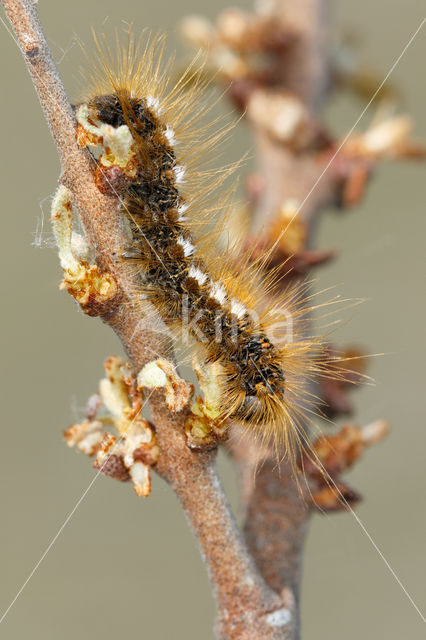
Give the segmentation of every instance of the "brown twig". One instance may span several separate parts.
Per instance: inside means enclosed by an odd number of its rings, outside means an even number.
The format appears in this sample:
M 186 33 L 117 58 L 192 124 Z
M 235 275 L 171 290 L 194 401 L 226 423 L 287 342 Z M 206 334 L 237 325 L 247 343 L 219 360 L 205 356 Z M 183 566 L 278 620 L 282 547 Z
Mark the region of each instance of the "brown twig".
M 184 413 L 174 414 L 167 409 L 162 392 L 157 391 L 151 394 L 149 403 L 155 425 L 160 452 L 156 470 L 170 483 L 180 500 L 199 543 L 217 599 L 218 607 L 218 632 L 220 638 L 257 639 L 278 639 L 291 636 L 284 635 L 292 623 L 290 609 L 286 609 L 277 594 L 267 586 L 257 570 L 234 522 L 214 465 L 214 453 L 194 453 L 186 446 L 183 430 Z M 62 170 L 61 183 L 70 189 L 74 203 L 80 216 L 88 241 L 94 251 L 98 268 L 103 272 L 111 274 L 117 285 L 117 292 L 106 309 L 96 309 L 103 321 L 116 331 L 137 372 L 149 361 L 164 354 L 164 345 L 146 323 L 142 330 L 134 291 L 138 290 L 130 275 L 121 267 L 117 257 L 125 245 L 116 200 L 100 193 L 95 184 L 90 157 L 87 152 L 78 148 L 76 141 L 76 122 L 42 30 L 37 13 L 37 3 L 33 0 L 1 0 L 25 59 L 60 156 Z

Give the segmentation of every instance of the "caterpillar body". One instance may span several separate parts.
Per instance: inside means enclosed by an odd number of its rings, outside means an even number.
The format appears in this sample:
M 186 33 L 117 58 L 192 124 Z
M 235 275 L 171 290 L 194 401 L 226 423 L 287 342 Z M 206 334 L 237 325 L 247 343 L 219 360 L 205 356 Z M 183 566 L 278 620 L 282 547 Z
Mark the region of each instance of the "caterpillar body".
M 200 171 L 200 157 L 212 154 L 226 131 L 226 127 L 212 133 L 200 127 L 200 120 L 210 108 L 202 107 L 204 87 L 191 66 L 170 89 L 170 66 L 161 62 L 164 44 L 160 39 L 148 44 L 142 52 L 133 40 L 114 55 L 97 45 L 102 65 L 95 75 L 90 95 L 78 108 L 78 119 L 85 132 L 81 144 L 94 145 L 102 141 L 106 159 L 111 152 L 105 139 L 105 130 L 127 133 L 131 152 L 126 157 L 125 174 L 108 172 L 108 162 L 98 163 L 100 182 L 119 196 L 122 210 L 130 229 L 129 247 L 123 248 L 123 258 L 139 275 L 141 291 L 155 307 L 166 325 L 181 331 L 184 317 L 187 330 L 205 362 L 219 365 L 222 396 L 222 419 L 232 418 L 244 422 L 262 436 L 272 436 L 276 443 L 288 443 L 295 436 L 306 396 L 306 383 L 318 368 L 316 354 L 320 348 L 318 340 L 304 337 L 301 319 L 307 311 L 299 305 L 305 289 L 289 289 L 282 299 L 272 305 L 267 302 L 269 285 L 259 278 L 259 266 L 251 264 L 249 259 L 236 261 L 232 251 L 221 248 L 210 237 L 196 238 L 193 229 L 203 229 L 205 214 L 220 207 L 214 199 L 217 187 L 229 172 Z M 288 339 L 284 342 L 271 338 L 271 327 L 282 326 L 283 317 Z M 290 339 L 287 330 L 290 321 L 292 332 Z

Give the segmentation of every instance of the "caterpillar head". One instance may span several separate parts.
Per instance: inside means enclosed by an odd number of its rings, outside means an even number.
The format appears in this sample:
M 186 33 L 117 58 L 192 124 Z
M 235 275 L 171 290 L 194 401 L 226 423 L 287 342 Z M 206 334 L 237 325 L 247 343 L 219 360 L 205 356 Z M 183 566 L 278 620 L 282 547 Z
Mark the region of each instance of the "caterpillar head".
M 227 371 L 227 381 L 225 385 L 225 404 L 232 408 L 229 413 L 230 417 L 248 424 L 259 425 L 274 422 L 284 406 L 285 386 L 285 376 L 280 357 L 280 352 L 272 344 L 264 334 L 252 335 L 244 345 L 239 345 L 232 369 Z
M 278 415 L 282 410 L 285 395 L 284 384 L 284 376 L 282 373 L 282 380 L 268 381 L 267 383 L 261 382 L 257 383 L 254 391 L 246 392 L 238 394 L 240 399 L 238 407 L 232 412 L 231 417 L 249 425 L 255 425 L 268 424 L 275 421 Z

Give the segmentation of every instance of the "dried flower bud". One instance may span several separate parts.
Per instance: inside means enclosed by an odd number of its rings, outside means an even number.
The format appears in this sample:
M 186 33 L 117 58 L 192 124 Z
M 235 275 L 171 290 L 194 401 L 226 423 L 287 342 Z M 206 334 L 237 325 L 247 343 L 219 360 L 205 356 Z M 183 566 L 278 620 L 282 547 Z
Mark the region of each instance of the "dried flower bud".
M 122 481 L 131 480 L 138 496 L 148 496 L 150 492 L 150 467 L 157 463 L 159 450 L 152 425 L 140 415 L 142 404 L 141 394 L 137 389 L 136 377 L 128 365 L 119 357 L 111 356 L 104 363 L 107 378 L 100 381 L 100 394 L 95 394 L 89 399 L 86 411 L 89 421 L 74 425 L 65 432 L 65 438 L 69 446 L 76 446 L 81 451 L 90 456 L 97 454 L 94 467 L 104 474 Z M 96 417 L 102 405 L 110 412 L 107 417 Z M 115 426 L 119 438 L 105 430 L 105 426 Z
M 424 158 L 426 154 L 426 146 L 412 141 L 411 136 L 413 125 L 411 118 L 405 115 L 399 115 L 395 116 L 383 115 L 383 112 L 379 111 L 369 128 L 363 133 L 353 135 L 345 144 L 343 149 L 346 154 L 355 156 L 359 156 L 376 160 L 385 158 L 406 157 Z
M 324 512 L 344 511 L 354 507 L 361 499 L 360 495 L 344 483 L 339 483 L 334 486 L 325 486 L 323 487 L 312 495 L 312 503 L 319 511 Z
M 394 117 L 388 118 L 372 126 L 363 134 L 361 144 L 365 153 L 377 156 L 392 155 L 397 154 L 402 145 L 409 139 L 413 129 L 412 120 L 407 116 L 402 115 Z
M 388 422 L 384 420 L 378 420 L 373 422 L 362 427 L 361 433 L 362 437 L 363 443 L 367 446 L 378 443 L 387 436 L 390 430 L 390 427 Z
M 313 138 L 315 130 L 308 111 L 302 101 L 292 94 L 282 91 L 259 89 L 251 94 L 247 107 L 247 115 L 251 122 L 265 131 L 276 140 L 295 149 L 300 149 L 307 146 Z
M 102 463 L 97 459 L 92 465 L 103 474 L 110 477 L 123 482 L 128 481 L 130 478 L 129 472 L 125 465 L 121 456 L 114 454 L 110 454 Z
M 99 386 L 101 398 L 104 405 L 116 420 L 121 420 L 126 412 L 130 407 L 128 391 L 123 374 L 124 361 L 119 357 L 115 356 L 111 356 L 105 360 L 104 365 L 107 378 L 101 380 Z
M 169 409 L 174 412 L 182 411 L 189 404 L 193 391 L 193 386 L 179 377 L 174 366 L 169 361 L 162 359 L 158 359 L 147 364 L 139 373 L 137 379 L 140 388 L 144 387 L 149 389 L 160 388 L 164 388 L 166 403 Z
M 346 424 L 336 435 L 324 435 L 318 438 L 312 445 L 312 451 L 314 455 L 306 455 L 303 462 L 303 468 L 311 478 L 315 478 L 321 485 L 328 483 L 324 475 L 324 470 L 332 477 L 336 477 L 349 468 L 361 457 L 366 447 L 381 441 L 387 434 L 389 430 L 389 424 L 381 419 L 362 428 L 352 424 Z
M 96 183 L 100 191 L 107 195 L 116 195 L 122 193 L 137 174 L 139 160 L 136 153 L 133 149 L 133 136 L 127 124 L 116 127 L 103 123 L 98 126 L 93 123 L 89 116 L 89 110 L 87 104 L 83 104 L 78 107 L 76 115 L 78 122 L 77 139 L 79 146 L 84 147 L 102 146 L 104 151 L 97 161 L 95 176 Z
M 93 420 L 96 416 L 99 410 L 102 405 L 102 399 L 99 393 L 95 393 L 90 396 L 87 402 L 86 407 L 86 416 L 89 420 Z
M 196 15 L 190 15 L 181 20 L 179 26 L 179 30 L 182 38 L 195 47 L 200 48 L 207 48 L 212 44 L 214 37 L 214 28 L 212 23 L 204 17 Z
M 81 263 L 85 262 L 89 262 L 91 257 L 91 250 L 90 246 L 84 236 L 78 233 L 73 231 L 71 238 L 71 250 L 77 261 Z
M 225 79 L 232 81 L 246 77 L 250 72 L 250 67 L 245 59 L 236 52 L 232 51 L 226 47 L 221 46 L 215 48 L 212 55 L 214 65 Z
M 105 436 L 105 432 L 103 428 L 103 424 L 99 421 L 95 420 L 72 425 L 64 433 L 64 437 L 69 447 L 75 446 L 83 453 L 92 457 L 97 452 Z
M 308 230 L 306 224 L 298 213 L 300 205 L 299 201 L 293 199 L 289 199 L 284 202 L 279 210 L 275 220 L 271 226 L 268 234 L 269 242 L 273 245 L 278 239 L 278 246 L 283 250 L 285 254 L 291 255 L 300 253 L 305 247 L 308 235 Z
M 254 15 L 237 8 L 229 8 L 221 12 L 217 20 L 217 25 L 218 35 L 222 42 L 234 49 L 239 50 L 244 50 L 251 47 L 252 42 L 254 35 Z
M 187 439 L 187 443 L 190 448 L 198 450 L 208 450 L 216 447 L 219 441 L 226 439 L 228 434 L 227 422 L 219 418 L 221 414 L 221 398 L 222 390 L 220 382 L 222 369 L 220 365 L 216 363 L 201 366 L 197 358 L 193 358 L 193 367 L 198 379 L 204 398 L 197 397 L 191 407 L 191 411 L 188 416 L 185 423 L 185 432 Z
M 191 449 L 199 451 L 206 451 L 216 448 L 220 439 L 218 431 L 222 431 L 222 434 L 225 435 L 224 425 L 214 420 L 206 415 L 203 400 L 197 397 L 185 422 L 185 433 L 188 445 Z
M 136 493 L 139 497 L 146 497 L 150 495 L 151 489 L 150 468 L 141 462 L 136 462 L 129 471 L 133 486 Z
M 79 261 L 74 254 L 72 248 L 72 208 L 71 193 L 68 189 L 61 185 L 58 189 L 53 200 L 51 218 L 58 249 L 61 266 L 64 272 L 64 279 L 59 288 L 66 289 L 77 300 L 83 311 L 89 315 L 99 315 L 106 312 L 119 291 L 117 285 L 111 274 L 100 271 L 97 265 Z

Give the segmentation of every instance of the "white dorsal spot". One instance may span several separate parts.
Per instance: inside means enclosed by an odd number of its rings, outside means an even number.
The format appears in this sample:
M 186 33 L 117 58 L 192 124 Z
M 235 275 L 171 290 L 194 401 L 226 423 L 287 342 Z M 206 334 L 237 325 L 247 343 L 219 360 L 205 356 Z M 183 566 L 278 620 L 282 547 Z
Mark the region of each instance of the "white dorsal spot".
M 189 204 L 187 203 L 183 203 L 181 204 L 180 204 L 177 210 L 179 214 L 183 214 L 188 210 L 189 206 Z
M 165 136 L 171 146 L 175 145 L 176 144 L 175 133 L 173 129 L 173 128 L 168 125 L 167 125 L 165 130 L 164 133 Z
M 191 242 L 190 240 L 186 239 L 182 236 L 178 236 L 177 242 L 183 249 L 185 258 L 186 257 L 188 257 L 193 254 L 194 250 L 194 246 Z
M 179 215 L 178 216 L 178 220 L 179 222 L 183 222 L 187 220 L 187 219 L 184 215 L 184 213 L 188 210 L 189 206 L 189 204 L 185 203 L 183 203 L 178 206 L 177 211 Z
M 159 99 L 151 95 L 149 95 L 146 99 L 146 103 L 148 107 L 159 114 L 161 113 L 162 109 L 161 110 Z
M 188 275 L 197 281 L 199 285 L 203 285 L 206 281 L 208 276 L 204 273 L 198 268 L 193 265 L 191 265 L 189 269 Z
M 226 299 L 226 290 L 224 286 L 222 284 L 213 282 L 212 280 L 211 285 L 211 290 L 210 294 L 219 304 L 223 304 Z
M 185 166 L 181 165 L 176 165 L 174 168 L 175 175 L 176 181 L 177 184 L 181 184 L 184 180 L 184 177 L 186 169 Z
M 240 302 L 237 300 L 232 300 L 231 305 L 231 313 L 232 313 L 237 316 L 238 320 L 246 315 L 247 311 L 246 307 Z

